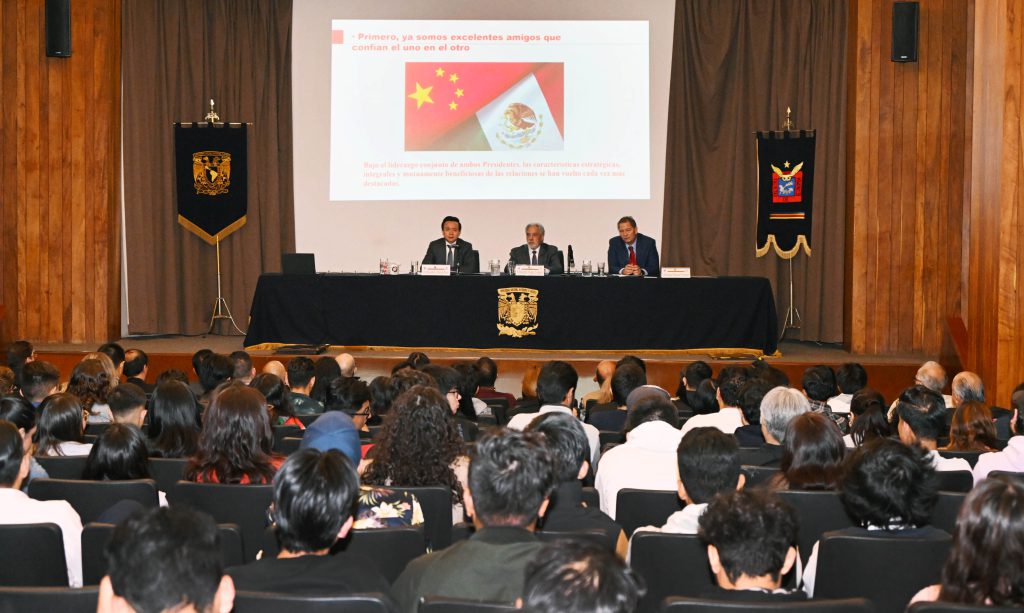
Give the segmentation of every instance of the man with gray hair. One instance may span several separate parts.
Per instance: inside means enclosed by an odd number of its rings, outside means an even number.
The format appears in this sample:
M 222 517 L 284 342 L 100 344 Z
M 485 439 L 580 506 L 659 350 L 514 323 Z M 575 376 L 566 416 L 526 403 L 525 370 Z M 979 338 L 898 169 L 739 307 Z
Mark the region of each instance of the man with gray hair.
M 954 407 L 958 407 L 966 402 L 975 401 L 985 403 L 985 394 L 984 385 L 980 376 L 974 372 L 966 371 L 962 371 L 953 378 L 952 385 L 952 403 Z
M 932 361 L 927 361 L 919 368 L 915 377 L 915 382 L 943 395 L 947 408 L 952 408 L 953 404 L 951 396 L 942 394 L 948 380 L 946 371 L 938 362 Z
M 741 449 L 740 455 L 742 464 L 760 466 L 776 466 L 780 464 L 787 429 L 792 419 L 811 410 L 807 397 L 800 390 L 784 387 L 776 387 L 768 392 L 764 397 L 761 404 L 761 430 L 766 443 L 759 448 L 748 450 Z
M 526 244 L 511 249 L 508 260 L 516 265 L 541 265 L 545 267 L 545 274 L 556 275 L 562 274 L 564 269 L 561 251 L 556 246 L 544 243 L 545 231 L 542 224 L 534 222 L 525 226 Z

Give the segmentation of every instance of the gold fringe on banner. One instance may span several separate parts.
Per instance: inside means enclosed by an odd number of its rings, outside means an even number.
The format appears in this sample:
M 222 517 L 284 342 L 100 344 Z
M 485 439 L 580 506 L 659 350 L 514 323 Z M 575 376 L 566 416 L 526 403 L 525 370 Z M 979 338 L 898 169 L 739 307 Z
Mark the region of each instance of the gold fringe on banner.
M 811 249 L 804 234 L 799 235 L 796 243 L 792 249 L 788 250 L 783 250 L 778 244 L 774 234 L 769 234 L 765 243 L 763 246 L 756 248 L 756 257 L 762 257 L 768 253 L 770 249 L 774 246 L 776 252 L 781 259 L 792 259 L 802 248 L 807 256 L 811 256 Z
M 243 216 L 216 234 L 212 236 L 187 219 L 179 214 L 178 217 L 178 223 L 188 230 L 192 232 L 211 245 L 216 245 L 218 241 L 222 240 L 227 236 L 244 226 L 246 222 L 247 216 Z

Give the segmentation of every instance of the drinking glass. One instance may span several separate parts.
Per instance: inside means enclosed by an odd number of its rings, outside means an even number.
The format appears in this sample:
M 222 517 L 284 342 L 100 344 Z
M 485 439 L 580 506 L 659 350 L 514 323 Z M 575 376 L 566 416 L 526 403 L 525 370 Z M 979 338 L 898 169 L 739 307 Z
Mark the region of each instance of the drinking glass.
M 598 265 L 598 276 L 605 276 L 605 272 L 606 264 L 605 262 L 599 262 Z
M 582 267 L 582 277 L 591 277 L 593 268 L 592 267 L 592 260 L 583 260 Z
M 489 268 L 491 276 L 500 276 L 500 260 L 493 259 L 489 261 Z

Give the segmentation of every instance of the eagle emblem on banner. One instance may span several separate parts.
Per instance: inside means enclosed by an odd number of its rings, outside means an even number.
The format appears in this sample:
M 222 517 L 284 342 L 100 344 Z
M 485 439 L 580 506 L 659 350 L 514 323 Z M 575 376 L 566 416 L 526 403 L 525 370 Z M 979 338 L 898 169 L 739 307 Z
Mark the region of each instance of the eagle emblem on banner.
M 538 320 L 539 291 L 534 289 L 518 287 L 498 289 L 498 322 L 497 327 L 499 336 L 505 335 L 517 338 L 536 334 L 535 330 L 539 327 Z
M 786 173 L 781 170 L 775 165 L 771 165 L 773 173 L 772 200 L 775 203 L 792 202 L 800 202 L 802 198 L 803 174 L 801 170 L 803 166 L 803 162 L 799 162 L 790 172 Z M 788 167 L 789 161 L 783 165 Z
M 231 154 L 220 151 L 202 151 L 192 154 L 194 186 L 197 194 L 208 195 L 212 196 L 227 193 L 230 185 L 231 165 Z

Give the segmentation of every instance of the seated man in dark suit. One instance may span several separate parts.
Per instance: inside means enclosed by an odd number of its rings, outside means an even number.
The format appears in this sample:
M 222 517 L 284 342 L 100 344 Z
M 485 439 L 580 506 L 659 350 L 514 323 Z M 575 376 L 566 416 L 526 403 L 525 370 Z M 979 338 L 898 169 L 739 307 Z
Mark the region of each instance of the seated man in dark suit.
M 782 577 L 793 567 L 797 559 L 797 535 L 798 521 L 795 511 L 787 504 L 772 493 L 756 490 L 740 490 L 715 497 L 699 519 L 699 536 L 707 544 L 709 562 L 719 586 L 701 594 L 701 598 L 732 601 L 759 602 L 806 600 L 804 592 L 781 590 Z
M 460 238 L 461 230 L 461 221 L 455 216 L 446 216 L 442 222 L 442 237 L 431 242 L 422 260 L 422 264 L 447 264 L 455 272 L 474 274 L 479 272 L 479 261 L 472 257 L 473 248 L 472 244 Z
M 658 276 L 660 272 L 660 262 L 655 239 L 638 233 L 635 220 L 628 215 L 620 219 L 618 223 L 619 236 L 610 239 L 607 258 L 609 273 L 636 276 Z
M 557 247 L 544 242 L 545 232 L 543 225 L 536 223 L 530 223 L 525 227 L 526 244 L 513 248 L 509 255 L 509 261 L 517 265 L 544 265 L 546 274 L 559 275 L 563 273 L 563 266 L 561 254 Z
M 147 396 L 151 395 L 156 386 L 145 381 L 148 373 L 148 356 L 142 349 L 132 349 L 126 350 L 123 372 L 126 378 L 126 383 L 131 383 L 140 387 Z

